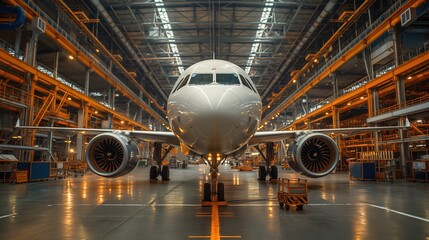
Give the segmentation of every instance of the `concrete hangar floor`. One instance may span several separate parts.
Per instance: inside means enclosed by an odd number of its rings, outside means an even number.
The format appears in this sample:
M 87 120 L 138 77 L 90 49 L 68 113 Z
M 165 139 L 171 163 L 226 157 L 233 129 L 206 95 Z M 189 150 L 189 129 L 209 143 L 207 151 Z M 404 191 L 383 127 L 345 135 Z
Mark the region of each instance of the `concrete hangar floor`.
M 205 165 L 192 165 L 185 169 L 171 169 L 170 174 L 171 182 L 149 182 L 149 168 L 137 168 L 131 174 L 115 179 L 105 179 L 88 172 L 83 178 L 72 176 L 62 180 L 38 182 L 23 184 L 0 184 L 0 239 L 185 239 L 365 239 L 429 239 L 429 184 L 398 182 L 392 183 L 350 181 L 347 174 L 334 174 L 318 179 L 309 179 L 309 205 L 304 206 L 304 211 L 296 211 L 293 206 L 289 211 L 279 208 L 277 200 L 277 185 L 269 182 L 258 182 L 256 172 L 243 172 L 231 170 L 229 166 L 222 166 L 220 180 L 225 183 L 225 195 L 228 201 L 228 207 L 202 207 L 203 187 L 209 170 Z M 288 170 L 279 170 L 279 177 L 298 177 Z

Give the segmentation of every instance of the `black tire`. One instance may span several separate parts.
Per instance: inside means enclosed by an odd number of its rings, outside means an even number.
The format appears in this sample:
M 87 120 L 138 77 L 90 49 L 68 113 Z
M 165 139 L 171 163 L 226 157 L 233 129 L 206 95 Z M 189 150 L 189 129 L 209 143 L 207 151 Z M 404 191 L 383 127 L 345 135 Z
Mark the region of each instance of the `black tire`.
M 222 183 L 218 183 L 217 186 L 217 195 L 218 199 L 216 200 L 221 201 L 225 201 L 224 194 L 224 184 Z
M 211 188 L 210 183 L 205 183 L 204 185 L 203 192 L 204 190 L 203 195 L 203 201 L 211 201 Z
M 157 179 L 158 173 L 158 171 L 157 166 L 151 166 L 150 169 L 150 179 Z
M 270 175 L 271 179 L 274 180 L 278 179 L 278 170 L 277 166 L 271 166 Z
M 162 180 L 163 181 L 167 181 L 171 180 L 169 178 L 169 168 L 168 166 L 164 166 L 163 165 L 161 174 Z
M 265 166 L 260 166 L 259 169 L 259 176 L 258 180 L 263 181 L 267 180 L 266 179 L 266 170 Z
M 283 202 L 279 202 L 280 209 L 281 208 L 285 207 L 284 206 L 284 203 Z
M 297 205 L 296 210 L 298 211 L 302 211 L 303 209 L 303 205 Z

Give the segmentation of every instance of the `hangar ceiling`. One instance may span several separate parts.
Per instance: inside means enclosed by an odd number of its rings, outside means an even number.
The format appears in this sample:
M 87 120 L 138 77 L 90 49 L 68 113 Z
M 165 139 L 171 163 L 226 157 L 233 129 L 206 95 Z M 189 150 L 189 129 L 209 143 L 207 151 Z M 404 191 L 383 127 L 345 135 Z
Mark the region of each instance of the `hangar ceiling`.
M 305 55 L 316 52 L 331 35 L 333 30 L 338 24 L 331 20 L 338 17 L 338 9 L 344 6 L 344 1 L 311 0 L 263 1 L 259 0 L 241 1 L 183 1 L 153 0 L 147 1 L 125 0 L 63 0 L 65 4 L 74 11 L 84 11 L 87 15 L 100 20 L 98 24 L 88 24 L 88 26 L 106 46 L 112 39 L 126 52 L 132 50 L 134 54 L 123 54 L 124 62 L 129 64 L 128 68 L 139 68 L 137 61 L 143 63 L 148 69 L 136 69 L 136 73 L 150 71 L 158 87 L 154 93 L 165 99 L 182 70 L 199 61 L 214 58 L 231 61 L 248 71 L 264 100 L 289 81 L 291 71 L 299 69 L 306 63 Z

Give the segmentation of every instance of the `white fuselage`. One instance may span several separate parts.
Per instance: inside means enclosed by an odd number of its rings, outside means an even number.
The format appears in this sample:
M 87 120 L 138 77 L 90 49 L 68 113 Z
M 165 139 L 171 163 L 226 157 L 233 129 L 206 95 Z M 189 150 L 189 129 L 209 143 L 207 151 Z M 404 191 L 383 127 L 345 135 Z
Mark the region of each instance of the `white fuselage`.
M 168 100 L 167 113 L 170 126 L 175 135 L 191 150 L 199 155 L 214 154 L 221 154 L 225 156 L 232 154 L 244 146 L 255 133 L 260 122 L 262 105 L 260 97 L 246 72 L 236 65 L 227 61 L 217 60 L 206 60 L 193 65 L 183 72 L 174 86 Z

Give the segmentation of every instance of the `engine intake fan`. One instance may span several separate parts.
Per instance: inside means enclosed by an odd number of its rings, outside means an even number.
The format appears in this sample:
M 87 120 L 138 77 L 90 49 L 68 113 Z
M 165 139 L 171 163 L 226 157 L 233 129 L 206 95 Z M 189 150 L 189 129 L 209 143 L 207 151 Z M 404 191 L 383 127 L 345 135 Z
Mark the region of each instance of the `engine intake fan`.
M 95 173 L 100 176 L 111 178 L 121 176 L 126 174 L 133 170 L 137 165 L 140 153 L 137 144 L 124 135 L 113 133 L 103 133 L 94 137 L 89 143 L 87 147 L 86 156 L 89 168 Z
M 306 176 L 315 178 L 322 177 L 333 171 L 337 164 L 339 159 L 339 153 L 337 145 L 334 140 L 325 134 L 317 133 L 308 133 L 300 136 L 290 144 L 287 150 L 287 160 L 290 167 L 294 170 Z

